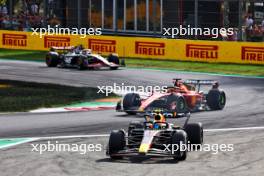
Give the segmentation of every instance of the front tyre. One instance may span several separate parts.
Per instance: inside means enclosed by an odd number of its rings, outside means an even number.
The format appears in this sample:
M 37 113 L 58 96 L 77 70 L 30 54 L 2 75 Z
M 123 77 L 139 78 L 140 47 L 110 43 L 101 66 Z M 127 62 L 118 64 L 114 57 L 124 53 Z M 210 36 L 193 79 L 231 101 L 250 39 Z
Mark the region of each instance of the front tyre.
M 173 134 L 172 139 L 172 146 L 171 151 L 174 159 L 180 161 L 182 161 L 186 159 L 187 157 L 188 148 L 187 147 L 187 135 L 185 131 L 181 130 L 178 130 Z
M 111 159 L 122 159 L 122 156 L 117 156 L 114 154 L 116 154 L 120 151 L 124 149 L 126 144 L 125 135 L 124 131 L 120 130 L 115 130 L 111 132 L 109 139 L 108 149 L 108 153 Z
M 202 123 L 191 123 L 187 124 L 184 130 L 186 131 L 188 138 L 189 142 L 192 144 L 203 144 L 203 128 Z
M 46 56 L 46 65 L 49 67 L 57 67 L 57 66 L 59 63 L 59 58 L 58 54 L 52 53 L 48 53 Z

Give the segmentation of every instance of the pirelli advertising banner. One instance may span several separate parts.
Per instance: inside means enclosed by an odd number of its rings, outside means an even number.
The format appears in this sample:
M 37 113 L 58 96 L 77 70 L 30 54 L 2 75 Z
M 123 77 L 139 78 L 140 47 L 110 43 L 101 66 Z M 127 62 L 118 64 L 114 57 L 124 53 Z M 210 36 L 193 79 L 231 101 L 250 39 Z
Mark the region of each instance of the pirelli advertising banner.
M 102 36 L 88 36 L 85 38 L 81 38 L 81 36 L 72 36 L 62 35 L 44 36 L 41 38 L 37 35 L 32 35 L 32 33 L 26 32 L 3 31 L 0 31 L 0 48 L 36 50 L 47 50 L 53 46 L 58 46 L 62 47 L 67 46 L 72 46 L 81 44 L 87 48 L 90 48 L 94 52 L 106 55 L 110 53 L 118 53 L 120 57 L 145 58 L 173 60 L 208 62 L 236 63 L 249 64 L 264 64 L 264 42 L 235 42 L 213 41 L 201 41 L 187 40 L 167 39 L 155 38 L 133 37 Z

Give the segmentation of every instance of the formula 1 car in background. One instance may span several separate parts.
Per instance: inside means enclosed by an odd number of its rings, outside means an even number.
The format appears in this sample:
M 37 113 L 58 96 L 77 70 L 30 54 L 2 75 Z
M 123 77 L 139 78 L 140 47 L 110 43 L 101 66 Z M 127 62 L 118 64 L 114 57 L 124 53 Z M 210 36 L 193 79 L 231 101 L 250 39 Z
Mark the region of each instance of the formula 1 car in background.
M 125 130 L 115 130 L 110 133 L 110 135 L 106 154 L 110 156 L 110 158 L 115 159 L 122 159 L 125 155 L 126 157 L 133 156 L 141 155 L 152 156 L 157 156 L 172 157 L 176 160 L 186 160 L 188 150 L 194 145 L 198 150 L 203 142 L 203 127 L 201 123 L 188 123 L 190 117 L 190 113 L 185 114 L 187 117 L 183 127 L 166 122 L 166 115 L 161 111 L 159 112 L 153 112 L 145 116 L 145 122 L 132 122 L 129 124 L 127 136 Z M 179 147 L 183 145 L 189 149 L 184 149 Z M 187 145 L 191 144 L 193 145 L 190 147 Z M 155 120 L 151 120 L 152 117 Z
M 217 81 L 209 80 L 188 80 L 174 79 L 174 87 L 167 87 L 166 92 L 154 92 L 146 98 L 142 98 L 136 93 L 129 93 L 124 96 L 117 104 L 116 109 L 119 112 L 125 112 L 129 114 L 135 114 L 142 111 L 152 111 L 156 109 L 162 109 L 165 111 L 175 111 L 174 117 L 176 117 L 180 114 L 185 113 L 190 111 L 192 112 L 204 110 L 222 110 L 226 103 L 226 96 L 224 91 L 219 89 L 219 84 Z M 201 85 L 210 85 L 213 87 L 206 93 L 201 91 Z
M 90 49 L 85 49 L 80 45 L 81 46 L 71 47 L 52 47 L 46 56 L 46 63 L 48 67 L 55 67 L 59 66 L 63 68 L 64 67 L 75 67 L 79 69 L 80 70 L 88 69 L 92 69 L 104 67 L 108 67 L 112 70 L 116 70 L 117 69 L 121 66 L 120 61 L 117 54 L 114 53 L 109 55 L 107 59 L 98 54 L 94 54 Z M 125 66 L 123 59 L 121 65 Z

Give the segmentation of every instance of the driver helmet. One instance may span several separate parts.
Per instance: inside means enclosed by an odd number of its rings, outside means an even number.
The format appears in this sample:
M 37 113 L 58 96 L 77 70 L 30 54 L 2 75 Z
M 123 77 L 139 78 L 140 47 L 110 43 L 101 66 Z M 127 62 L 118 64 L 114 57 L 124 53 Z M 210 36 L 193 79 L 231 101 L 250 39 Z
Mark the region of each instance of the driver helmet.
M 156 129 L 160 129 L 161 128 L 161 124 L 159 123 L 163 123 L 167 121 L 166 120 L 163 114 L 159 113 L 158 113 L 154 115 L 154 124 L 153 128 Z

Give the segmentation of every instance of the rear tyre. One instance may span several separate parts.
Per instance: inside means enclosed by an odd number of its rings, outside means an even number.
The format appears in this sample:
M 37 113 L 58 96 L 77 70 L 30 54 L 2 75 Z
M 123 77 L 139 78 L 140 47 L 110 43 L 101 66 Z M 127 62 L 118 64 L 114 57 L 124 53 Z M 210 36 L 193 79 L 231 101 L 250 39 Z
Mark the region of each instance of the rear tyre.
M 46 56 L 46 65 L 49 67 L 56 67 L 59 63 L 59 56 L 56 54 L 48 53 Z
M 125 134 L 124 131 L 120 130 L 115 130 L 111 132 L 109 140 L 108 151 L 109 155 L 111 159 L 122 159 L 122 156 L 115 156 L 114 154 L 118 153 L 119 151 L 124 149 L 126 144 L 125 138 Z
M 111 70 L 116 70 L 120 67 L 110 67 Z
M 137 113 L 132 111 L 137 111 L 141 104 L 141 102 L 139 94 L 133 93 L 129 93 L 127 94 L 126 94 L 123 100 L 123 108 L 126 113 L 129 114 L 133 115 Z
M 188 153 L 187 144 L 187 135 L 185 131 L 181 130 L 178 130 L 173 134 L 172 139 L 172 146 L 174 145 L 171 150 L 173 157 L 175 160 L 182 161 L 186 159 L 187 157 L 187 151 Z M 185 145 L 185 146 L 181 152 L 180 147 L 182 144 Z
M 118 56 L 114 54 L 110 54 L 107 59 L 109 63 L 110 62 L 113 63 L 117 65 L 121 64 L 120 63 Z M 111 70 L 116 70 L 120 67 L 116 66 L 114 67 L 110 67 Z
M 202 144 L 203 142 L 203 128 L 202 123 L 189 123 L 191 124 L 187 124 L 187 126 L 185 128 L 186 134 L 187 132 L 188 140 L 189 140 L 191 144 Z
M 107 59 L 109 63 L 110 62 L 111 62 L 115 64 L 119 65 L 120 61 L 119 62 L 119 57 L 118 56 L 114 54 L 110 54 Z
M 221 110 L 225 107 L 226 101 L 226 96 L 224 91 L 216 89 L 211 89 L 208 93 L 206 98 L 208 107 L 212 110 Z

